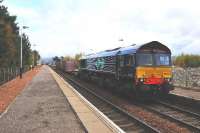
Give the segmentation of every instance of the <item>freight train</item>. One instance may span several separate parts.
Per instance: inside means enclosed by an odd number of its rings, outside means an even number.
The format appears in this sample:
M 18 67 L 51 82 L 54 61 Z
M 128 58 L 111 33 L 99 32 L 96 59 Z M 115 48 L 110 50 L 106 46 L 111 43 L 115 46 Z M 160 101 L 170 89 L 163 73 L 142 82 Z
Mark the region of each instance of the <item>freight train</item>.
M 166 46 L 157 41 L 153 41 L 142 45 L 133 45 L 126 47 L 121 47 L 113 49 L 100 52 L 95 54 L 91 54 L 80 60 L 80 64 L 79 75 L 87 79 L 94 80 L 101 85 L 111 87 L 125 93 L 130 94 L 143 93 L 145 92 L 153 94 L 160 93 L 169 93 L 169 91 L 173 90 L 172 79 L 172 72 L 171 53 L 170 49 Z
M 78 69 L 78 62 L 73 60 L 68 60 L 66 61 L 61 59 L 61 60 L 55 62 L 56 69 L 61 70 L 68 73 L 72 74 L 77 73 Z
M 87 55 L 80 60 L 79 65 L 78 76 L 83 79 L 88 79 L 86 80 L 94 81 L 101 86 L 111 88 L 129 95 L 144 94 L 167 94 L 173 89 L 172 78 L 172 72 L 171 53 L 170 49 L 166 46 L 157 41 L 153 41 L 148 43 L 140 45 L 136 45 L 134 44 L 130 46 L 126 47 L 119 47 L 114 49 L 102 51 L 94 54 Z

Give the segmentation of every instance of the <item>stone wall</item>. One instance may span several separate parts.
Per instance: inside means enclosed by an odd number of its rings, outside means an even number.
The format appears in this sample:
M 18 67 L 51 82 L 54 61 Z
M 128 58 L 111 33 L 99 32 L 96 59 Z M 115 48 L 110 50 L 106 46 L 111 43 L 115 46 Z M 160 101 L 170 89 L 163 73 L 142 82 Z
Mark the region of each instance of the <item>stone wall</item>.
M 195 88 L 193 89 L 197 88 L 200 89 L 200 68 L 188 68 L 184 69 L 182 68 L 174 67 L 173 70 L 173 82 L 175 86 L 178 86 L 190 88 Z

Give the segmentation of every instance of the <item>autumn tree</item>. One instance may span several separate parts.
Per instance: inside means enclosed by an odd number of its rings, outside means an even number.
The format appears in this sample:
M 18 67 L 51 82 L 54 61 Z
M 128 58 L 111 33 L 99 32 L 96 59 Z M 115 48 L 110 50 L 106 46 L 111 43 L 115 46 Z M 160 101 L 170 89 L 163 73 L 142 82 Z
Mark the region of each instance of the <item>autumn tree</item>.
M 0 67 L 10 67 L 19 66 L 20 64 L 20 54 L 21 38 L 22 36 L 23 50 L 23 65 L 28 65 L 32 64 L 32 55 L 31 44 L 27 35 L 23 34 L 24 35 L 20 35 L 19 31 L 19 27 L 17 23 L 16 22 L 17 16 L 13 16 L 9 14 L 8 9 L 8 8 L 2 5 L 1 6 L 2 1 L 0 1 Z
M 84 53 L 77 53 L 79 54 L 75 54 L 74 58 L 77 62 L 78 61 L 84 56 Z
M 17 39 L 18 35 L 18 30 L 16 22 L 15 24 L 16 18 L 16 16 L 10 16 L 8 12 L 6 7 L 1 5 L 0 8 L 0 66 L 13 66 L 15 64 L 15 60 L 14 59 L 17 51 L 16 46 Z

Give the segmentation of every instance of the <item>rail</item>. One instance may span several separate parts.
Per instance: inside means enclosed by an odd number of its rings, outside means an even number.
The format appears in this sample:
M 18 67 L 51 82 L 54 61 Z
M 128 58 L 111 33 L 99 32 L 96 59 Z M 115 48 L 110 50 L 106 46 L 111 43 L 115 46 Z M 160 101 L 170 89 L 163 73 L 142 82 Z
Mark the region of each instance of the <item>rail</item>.
M 171 120 L 180 124 L 194 132 L 200 132 L 200 114 L 198 114 L 194 112 L 187 110 L 183 109 L 180 107 L 175 106 L 167 103 L 163 101 L 155 101 L 150 104 L 146 105 L 147 104 L 141 105 L 139 105 L 146 109 L 162 116 L 166 118 L 167 119 Z
M 96 107 L 111 120 L 123 130 L 126 132 L 145 132 L 154 133 L 158 133 L 159 131 L 153 127 L 149 125 L 143 121 L 134 116 L 130 114 L 126 111 L 119 107 L 120 106 L 115 105 L 109 101 L 104 98 L 100 96 L 94 92 L 83 86 L 69 77 L 62 73 L 57 71 L 58 73 L 80 93 L 85 97 Z

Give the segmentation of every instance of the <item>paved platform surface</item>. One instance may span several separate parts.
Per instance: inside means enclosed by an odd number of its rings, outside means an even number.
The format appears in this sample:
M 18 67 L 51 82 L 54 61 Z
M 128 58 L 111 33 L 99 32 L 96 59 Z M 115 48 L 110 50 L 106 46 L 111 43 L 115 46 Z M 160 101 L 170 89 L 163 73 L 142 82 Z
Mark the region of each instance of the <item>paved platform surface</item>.
M 71 106 L 76 113 L 79 118 L 83 124 L 88 133 L 110 133 L 122 131 L 115 125 L 111 124 L 110 121 L 109 121 L 98 112 L 98 110 L 94 109 L 93 105 L 90 103 L 85 99 L 69 84 L 56 73 L 51 69 L 49 68 L 53 76 L 57 82 L 59 86 L 62 90 L 68 100 L 71 105 Z
M 191 89 L 185 89 L 176 87 L 171 93 L 173 94 L 182 96 L 187 97 L 198 100 L 200 100 L 200 91 L 196 91 Z
M 10 106 L 7 112 L 2 115 L 0 119 L 0 133 L 81 133 L 85 131 L 80 122 L 75 115 L 72 110 L 69 104 L 64 95 L 49 71 L 48 67 L 44 66 L 40 72 L 15 100 Z

